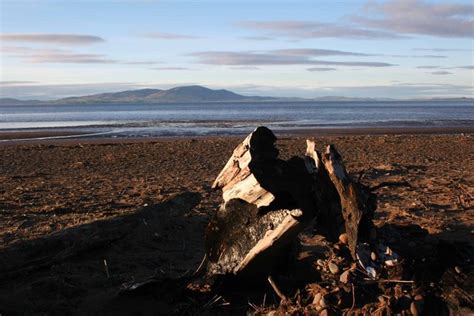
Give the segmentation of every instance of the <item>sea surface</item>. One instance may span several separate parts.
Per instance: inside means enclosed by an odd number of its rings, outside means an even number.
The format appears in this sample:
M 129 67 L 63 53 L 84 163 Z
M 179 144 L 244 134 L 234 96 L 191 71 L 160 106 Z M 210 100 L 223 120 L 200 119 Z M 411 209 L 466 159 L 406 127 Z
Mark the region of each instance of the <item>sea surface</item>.
M 127 137 L 215 135 L 238 135 L 247 133 L 259 125 L 264 125 L 281 132 L 305 129 L 378 128 L 393 128 L 474 127 L 474 101 L 423 101 L 417 102 L 387 101 L 385 102 L 327 102 L 229 103 L 163 104 L 117 104 L 12 106 L 0 105 L 0 132 L 23 131 L 67 131 L 88 136 Z

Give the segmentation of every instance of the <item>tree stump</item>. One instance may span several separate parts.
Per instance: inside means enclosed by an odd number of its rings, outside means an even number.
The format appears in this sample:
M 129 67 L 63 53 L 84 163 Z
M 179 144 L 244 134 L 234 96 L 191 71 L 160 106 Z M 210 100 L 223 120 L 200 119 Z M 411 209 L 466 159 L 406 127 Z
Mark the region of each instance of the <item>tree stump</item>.
M 222 190 L 223 202 L 208 226 L 206 234 L 207 273 L 211 275 L 222 274 L 249 274 L 270 273 L 275 260 L 308 224 L 317 218 L 319 232 L 329 239 L 336 240 L 341 233 L 346 232 L 349 238 L 349 248 L 354 258 L 358 239 L 368 236 L 367 230 L 371 227 L 371 217 L 375 208 L 374 200 L 361 186 L 350 179 L 343 164 L 342 159 L 333 146 L 328 146 L 326 153 L 322 156 L 316 150 L 314 141 L 307 141 L 306 157 L 294 157 L 286 161 L 278 159 L 278 151 L 275 147 L 276 136 L 266 127 L 259 127 L 239 144 L 213 184 L 213 188 Z M 364 233 L 359 231 L 362 226 Z

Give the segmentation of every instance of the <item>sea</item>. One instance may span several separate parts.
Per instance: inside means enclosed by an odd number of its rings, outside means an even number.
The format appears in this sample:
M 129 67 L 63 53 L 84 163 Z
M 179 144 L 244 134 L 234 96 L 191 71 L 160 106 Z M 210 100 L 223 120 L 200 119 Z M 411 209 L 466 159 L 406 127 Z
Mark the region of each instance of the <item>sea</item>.
M 58 137 L 116 137 L 120 138 L 143 137 L 237 135 L 246 134 L 262 124 L 276 131 L 282 133 L 301 130 L 376 128 L 429 128 L 444 127 L 453 128 L 474 127 L 474 101 L 467 101 L 431 101 L 337 102 L 270 102 L 246 103 L 127 104 L 45 105 L 18 106 L 0 105 L 0 133 L 24 131 L 67 132 L 68 136 L 53 136 Z

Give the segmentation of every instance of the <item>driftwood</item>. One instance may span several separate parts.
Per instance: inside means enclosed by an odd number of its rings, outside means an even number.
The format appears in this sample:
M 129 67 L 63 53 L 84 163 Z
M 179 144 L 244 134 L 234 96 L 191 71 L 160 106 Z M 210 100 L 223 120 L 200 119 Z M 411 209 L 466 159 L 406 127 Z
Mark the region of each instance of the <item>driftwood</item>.
M 372 219 L 375 208 L 375 197 L 359 184 L 354 182 L 348 175 L 343 163 L 342 158 L 333 145 L 328 145 L 321 161 L 319 161 L 320 154 L 315 149 L 315 144 L 311 141 L 307 141 L 307 153 L 316 158 L 315 164 L 321 169 L 324 168 L 324 172 L 329 176 L 331 183 L 318 183 L 321 185 L 328 185 L 333 184 L 339 196 L 341 211 L 344 221 L 344 226 L 345 232 L 348 236 L 348 246 L 354 259 L 356 254 L 356 248 L 359 238 L 366 240 L 370 239 L 370 233 L 372 230 Z M 330 199 L 328 203 L 334 203 Z
M 336 240 L 341 233 L 347 233 L 349 248 L 354 258 L 358 239 L 366 239 L 370 236 L 371 219 L 375 206 L 375 199 L 365 188 L 351 180 L 346 171 L 341 157 L 333 146 L 328 146 L 326 153 L 322 156 L 316 150 L 314 141 L 307 141 L 307 149 L 305 158 L 294 157 L 286 161 L 278 159 L 278 151 L 275 147 L 276 138 L 270 130 L 264 127 L 259 127 L 237 146 L 231 157 L 214 182 L 213 188 L 222 190 L 223 202 L 208 226 L 206 236 L 207 273 L 211 275 L 224 274 L 270 273 L 276 262 L 275 258 L 283 254 L 288 245 L 292 243 L 303 229 L 316 218 L 319 233 L 331 240 Z

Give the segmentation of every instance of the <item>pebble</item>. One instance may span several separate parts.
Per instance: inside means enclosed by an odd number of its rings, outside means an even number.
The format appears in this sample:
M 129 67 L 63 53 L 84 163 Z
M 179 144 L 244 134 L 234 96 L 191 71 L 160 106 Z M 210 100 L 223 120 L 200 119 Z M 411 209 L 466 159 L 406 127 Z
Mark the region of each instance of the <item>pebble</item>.
M 377 260 L 377 256 L 375 252 L 371 252 L 371 258 L 374 262 L 375 261 Z
M 319 258 L 316 262 L 318 266 L 319 266 L 323 267 L 325 264 L 324 260 L 320 259 Z
M 462 272 L 462 271 L 461 267 L 457 266 L 455 266 L 455 269 L 454 267 L 456 273 L 461 274 Z
M 348 243 L 348 235 L 345 233 L 341 234 L 339 237 L 339 241 L 343 244 L 347 245 Z
M 322 316 L 329 316 L 328 310 L 326 309 L 322 309 L 324 310 L 320 311 L 319 315 Z
M 370 276 L 375 279 L 377 277 L 377 273 L 375 269 L 376 268 L 370 267 L 372 266 L 367 266 L 365 269 L 369 275 Z
M 340 282 L 345 284 L 349 282 L 350 280 L 350 270 L 348 270 L 344 271 L 340 276 L 339 282 L 340 280 Z
M 329 262 L 328 267 L 331 273 L 336 274 L 339 272 L 339 268 L 335 263 L 331 262 Z

